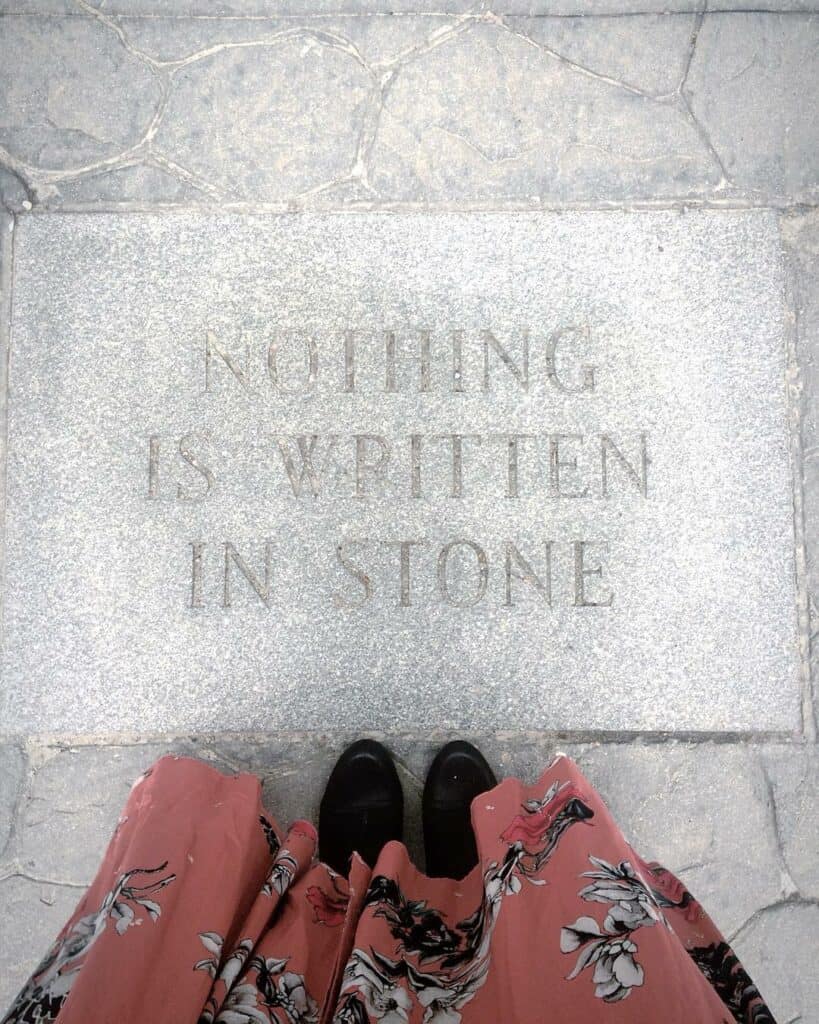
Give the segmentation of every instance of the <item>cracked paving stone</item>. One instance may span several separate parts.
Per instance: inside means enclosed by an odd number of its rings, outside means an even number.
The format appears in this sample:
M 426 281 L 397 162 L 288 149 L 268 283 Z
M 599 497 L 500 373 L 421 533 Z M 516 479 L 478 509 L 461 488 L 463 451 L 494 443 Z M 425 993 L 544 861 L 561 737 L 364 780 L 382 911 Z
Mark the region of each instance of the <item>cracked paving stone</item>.
M 0 748 L 0 857 L 4 854 L 11 831 L 15 813 L 23 783 L 25 770 L 25 759 L 19 748 L 13 745 L 2 744 Z
M 0 881 L 0 1012 L 4 1012 L 47 951 L 57 934 L 73 912 L 82 894 L 81 890 L 32 881 L 25 878 L 13 876 Z
M 603 75 L 653 95 L 671 94 L 678 86 L 685 72 L 695 16 L 670 17 L 663 15 L 646 15 L 623 19 L 547 17 L 537 18 L 506 18 L 506 24 L 537 42 L 599 75 Z
M 783 747 L 767 748 L 763 755 L 766 769 L 773 788 L 779 831 L 784 859 L 790 873 L 802 896 L 819 900 L 819 751 L 815 746 L 798 749 Z
M 577 754 L 578 764 L 600 793 L 630 843 L 643 857 L 656 859 L 679 876 L 703 904 L 723 932 L 730 935 L 760 906 L 793 895 L 795 889 L 777 846 L 767 784 L 754 750 L 741 746 L 714 744 L 681 745 L 664 744 L 651 746 L 633 745 L 592 747 Z
M 5 19 L 0 34 L 0 66 L 7 84 L 0 92 L 0 143 L 15 159 L 42 169 L 75 169 L 111 157 L 137 143 L 150 124 L 160 99 L 160 85 L 152 70 L 125 50 L 116 34 L 94 19 L 75 17 L 63 19 L 22 17 Z
M 297 194 L 349 173 L 355 157 L 356 144 L 374 87 L 373 79 L 353 57 L 308 35 L 288 39 L 277 44 L 225 49 L 185 66 L 176 74 L 171 99 L 157 137 L 157 148 L 191 172 L 239 197 L 273 200 Z
M 136 778 L 160 756 L 170 752 L 180 754 L 187 752 L 185 741 L 176 740 L 165 745 L 154 744 L 123 747 L 81 747 L 45 751 L 46 760 L 33 774 L 28 791 L 19 811 L 17 825 L 6 859 L 15 859 L 25 874 L 54 881 L 87 884 L 93 877 L 132 785 Z
M 336 37 L 342 44 L 351 43 L 368 65 L 388 63 L 397 60 L 414 47 L 420 46 L 433 34 L 452 23 L 453 19 L 430 16 L 391 18 L 338 16 L 314 21 L 306 17 L 304 22 L 295 22 L 291 19 L 203 18 L 118 18 L 117 22 L 126 34 L 130 42 L 142 52 L 159 61 L 177 61 L 192 57 L 203 50 L 217 45 L 270 41 L 280 32 L 311 28 L 329 37 Z
M 809 16 L 784 16 L 768 14 L 717 14 L 705 16 L 685 89 L 693 110 L 722 161 L 732 184 L 796 200 L 814 198 L 819 188 L 819 124 L 815 115 L 819 102 L 819 20 Z
M 737 937 L 732 946 L 767 1002 L 776 1021 L 786 1024 L 816 1024 L 819 1005 L 819 973 L 816 966 L 816 956 L 819 949 L 819 906 L 812 904 L 787 904 L 762 911 Z M 739 873 L 736 878 L 745 884 L 745 878 Z
M 718 183 L 722 174 L 681 102 L 660 103 L 575 68 L 514 33 L 494 25 L 475 24 L 400 69 L 388 90 L 372 157 L 372 183 L 381 194 L 400 199 L 519 197 L 553 200 L 618 199 L 646 196 L 658 197 L 708 191 Z

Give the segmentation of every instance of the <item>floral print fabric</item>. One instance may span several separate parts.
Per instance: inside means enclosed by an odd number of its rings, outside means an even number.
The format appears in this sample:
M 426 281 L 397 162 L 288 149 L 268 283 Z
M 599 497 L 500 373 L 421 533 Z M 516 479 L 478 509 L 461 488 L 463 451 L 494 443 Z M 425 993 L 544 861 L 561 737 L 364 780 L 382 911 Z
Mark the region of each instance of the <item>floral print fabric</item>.
M 751 980 L 700 905 L 671 872 L 644 861 L 629 847 L 598 795 L 570 759 L 560 756 L 533 787 L 510 778 L 475 800 L 471 809 L 481 862 L 464 880 L 429 879 L 415 868 L 401 843 L 388 844 L 372 871 L 356 856 L 346 879 L 314 860 L 317 834 L 308 822 L 298 821 L 285 832 L 265 814 L 257 780 L 248 774 L 230 778 L 195 760 L 165 757 L 136 782 L 95 880 L 3 1020 L 3 1024 L 317 1024 L 544 1024 L 549 1021 L 645 1024 L 772 1024 L 773 1018 Z

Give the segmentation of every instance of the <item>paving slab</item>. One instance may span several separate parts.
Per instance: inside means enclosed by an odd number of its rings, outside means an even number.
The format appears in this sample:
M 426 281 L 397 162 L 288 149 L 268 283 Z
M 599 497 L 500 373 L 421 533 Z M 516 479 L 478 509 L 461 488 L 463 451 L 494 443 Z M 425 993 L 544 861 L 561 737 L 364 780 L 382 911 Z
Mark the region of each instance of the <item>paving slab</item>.
M 786 408 L 783 268 L 776 218 L 768 212 L 264 217 L 67 215 L 21 217 L 16 233 L 10 387 L 3 730 L 97 734 L 305 728 L 448 726 L 593 730 L 793 731 L 799 724 L 791 477 Z
M 814 117 L 819 79 L 819 20 L 811 13 L 693 11 L 699 2 L 670 15 L 648 3 L 618 11 L 605 3 L 576 17 L 526 4 L 460 13 L 446 5 L 395 16 L 364 16 L 361 5 L 330 5 L 325 12 L 261 4 L 252 11 L 239 4 L 200 11 L 195 4 L 133 4 L 77 5 L 68 16 L 24 4 L 1 16 L 0 67 L 7 85 L 0 93 L 0 166 L 15 171 L 31 200 L 42 206 L 139 203 L 259 203 L 308 206 L 439 203 L 592 204 L 640 201 L 736 201 L 779 206 L 815 202 L 819 193 L 819 131 Z

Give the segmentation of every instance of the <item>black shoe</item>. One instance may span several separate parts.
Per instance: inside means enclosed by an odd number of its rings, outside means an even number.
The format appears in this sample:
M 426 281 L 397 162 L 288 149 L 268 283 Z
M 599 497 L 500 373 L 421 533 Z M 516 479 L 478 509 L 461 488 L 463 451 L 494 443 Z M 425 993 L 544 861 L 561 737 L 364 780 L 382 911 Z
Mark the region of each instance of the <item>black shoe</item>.
M 347 875 L 351 853 L 356 850 L 369 866 L 373 867 L 382 848 L 390 840 L 401 839 L 403 830 L 403 793 L 398 775 L 390 753 L 375 740 L 364 739 L 356 742 L 346 749 L 337 762 L 330 776 L 321 802 L 319 820 L 319 857 L 336 872 Z
M 462 879 L 479 862 L 475 837 L 470 818 L 470 804 L 475 797 L 497 785 L 497 781 L 487 761 L 475 747 L 465 741 L 457 740 L 446 744 L 437 755 L 428 773 L 423 794 L 423 827 L 426 857 L 426 871 L 429 876 Z

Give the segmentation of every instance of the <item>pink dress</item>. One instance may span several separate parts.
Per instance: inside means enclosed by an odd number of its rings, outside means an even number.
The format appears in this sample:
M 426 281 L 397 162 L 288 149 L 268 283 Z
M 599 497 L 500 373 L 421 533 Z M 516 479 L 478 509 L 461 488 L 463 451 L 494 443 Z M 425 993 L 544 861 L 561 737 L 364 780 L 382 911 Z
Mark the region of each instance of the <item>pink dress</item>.
M 347 879 L 314 860 L 317 833 L 309 823 L 298 820 L 285 832 L 269 819 L 261 803 L 260 784 L 251 774 L 226 777 L 205 763 L 165 756 L 135 783 L 94 882 L 4 1019 L 9 1024 L 336 1024 L 584 1024 L 591 1021 L 609 1024 L 769 1024 L 774 1020 L 745 971 L 700 905 L 670 872 L 642 860 L 627 844 L 602 801 L 572 761 L 559 755 L 533 787 L 509 778 L 475 800 L 471 809 L 481 862 L 464 880 L 430 879 L 413 866 L 403 845 L 389 843 L 372 871 L 355 856 Z

